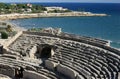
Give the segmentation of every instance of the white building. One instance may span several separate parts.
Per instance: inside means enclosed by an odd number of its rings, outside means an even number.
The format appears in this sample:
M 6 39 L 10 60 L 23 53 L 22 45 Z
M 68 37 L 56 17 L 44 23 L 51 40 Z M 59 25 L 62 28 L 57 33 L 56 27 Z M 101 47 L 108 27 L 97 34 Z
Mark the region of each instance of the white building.
M 63 10 L 64 11 L 69 9 L 61 7 L 56 7 L 52 6 L 54 7 L 44 7 L 48 10 L 47 11 L 59 10 Z
M 32 12 L 32 10 L 28 8 L 27 11 L 28 12 Z

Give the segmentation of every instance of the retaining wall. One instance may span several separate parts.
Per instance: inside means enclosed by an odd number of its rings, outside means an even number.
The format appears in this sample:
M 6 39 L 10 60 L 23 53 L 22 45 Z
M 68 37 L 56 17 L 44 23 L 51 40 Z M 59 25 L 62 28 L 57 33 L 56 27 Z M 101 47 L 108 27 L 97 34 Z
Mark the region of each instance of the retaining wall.
M 11 39 L 6 42 L 5 42 L 4 46 L 7 47 L 12 43 L 21 35 L 22 35 L 22 31 L 18 32 L 15 36 L 11 37 L 13 38 Z

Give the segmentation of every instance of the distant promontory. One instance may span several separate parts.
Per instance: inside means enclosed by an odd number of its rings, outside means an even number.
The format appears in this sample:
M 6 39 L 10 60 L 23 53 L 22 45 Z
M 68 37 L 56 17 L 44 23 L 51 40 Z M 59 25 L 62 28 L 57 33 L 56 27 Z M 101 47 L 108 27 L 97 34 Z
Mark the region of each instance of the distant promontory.
M 89 12 L 81 11 L 73 11 L 66 8 L 53 6 L 49 7 L 47 7 L 40 5 L 28 4 L 30 3 L 26 4 L 10 4 L 0 3 L 0 20 L 7 20 L 16 19 L 25 18 L 29 18 L 44 17 L 59 17 L 74 16 L 107 16 L 107 14 L 98 14 Z

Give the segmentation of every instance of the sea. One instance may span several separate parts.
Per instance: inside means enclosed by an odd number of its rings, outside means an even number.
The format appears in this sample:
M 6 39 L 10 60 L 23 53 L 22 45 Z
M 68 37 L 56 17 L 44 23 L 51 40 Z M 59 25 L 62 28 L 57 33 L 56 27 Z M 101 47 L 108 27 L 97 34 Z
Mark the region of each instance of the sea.
M 36 18 L 24 19 L 10 20 L 10 22 L 14 23 L 19 26 L 22 27 L 29 29 L 28 28 L 33 28 L 49 27 L 58 28 L 62 28 L 62 31 L 65 32 L 79 35 L 93 37 L 107 40 L 111 41 L 111 46 L 116 48 L 120 49 L 120 3 L 34 3 L 32 4 L 47 6 L 55 6 L 67 8 L 71 10 L 78 11 L 83 11 L 95 13 L 104 13 L 110 16 L 98 17 L 97 16 L 91 17 L 61 17 L 43 18 Z

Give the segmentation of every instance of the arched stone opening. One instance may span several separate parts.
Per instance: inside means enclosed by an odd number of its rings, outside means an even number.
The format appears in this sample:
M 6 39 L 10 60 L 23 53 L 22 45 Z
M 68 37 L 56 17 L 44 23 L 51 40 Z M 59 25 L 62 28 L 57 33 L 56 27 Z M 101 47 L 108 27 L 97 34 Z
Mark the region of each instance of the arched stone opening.
M 41 51 L 40 57 L 43 58 L 50 58 L 51 56 L 51 52 L 52 48 L 47 46 L 48 47 L 44 47 Z
M 37 58 L 49 58 L 53 56 L 55 52 L 54 52 L 56 48 L 55 46 L 46 44 L 42 44 L 38 46 L 37 45 L 37 50 L 36 54 L 35 54 Z

